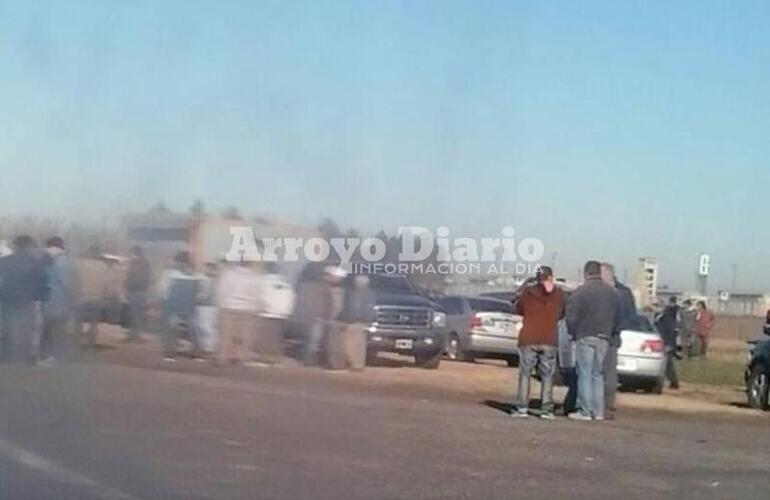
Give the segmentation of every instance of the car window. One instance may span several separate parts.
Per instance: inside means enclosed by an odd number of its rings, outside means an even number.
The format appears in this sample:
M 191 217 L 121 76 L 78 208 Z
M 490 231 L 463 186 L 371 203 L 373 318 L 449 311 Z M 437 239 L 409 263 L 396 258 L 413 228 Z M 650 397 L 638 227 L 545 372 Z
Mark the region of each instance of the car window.
M 370 277 L 370 287 L 377 290 L 390 293 L 405 294 L 414 294 L 415 292 L 406 279 L 402 276 L 375 274 Z
M 638 315 L 635 320 L 634 329 L 643 332 L 647 332 L 652 333 L 656 332 L 656 331 L 651 321 L 646 316 Z
M 513 314 L 513 310 L 512 305 L 504 301 L 483 299 L 469 299 L 469 303 L 472 310 L 478 312 L 497 312 Z
M 447 314 L 457 315 L 458 314 L 462 314 L 464 311 L 462 300 L 458 298 L 454 297 L 444 298 L 438 300 L 439 304 L 443 307 Z

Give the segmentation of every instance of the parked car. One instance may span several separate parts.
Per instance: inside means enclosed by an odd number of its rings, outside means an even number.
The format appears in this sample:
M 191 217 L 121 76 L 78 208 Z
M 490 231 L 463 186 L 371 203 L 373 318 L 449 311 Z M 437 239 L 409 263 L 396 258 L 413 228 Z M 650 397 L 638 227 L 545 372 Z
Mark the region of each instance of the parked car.
M 505 359 L 511 367 L 518 363 L 518 338 L 521 326 L 521 317 L 514 314 L 512 306 L 509 302 L 490 298 L 480 297 L 448 296 L 437 300 L 447 315 L 447 323 L 448 339 L 446 355 L 448 359 L 460 361 L 472 361 L 479 358 Z
M 374 357 L 379 352 L 390 352 L 413 355 L 418 366 L 430 369 L 438 368 L 445 349 L 447 340 L 446 315 L 440 306 L 428 298 L 421 295 L 412 287 L 404 276 L 388 274 L 375 274 L 368 277 L 367 290 L 362 292 L 368 295 L 372 312 L 371 321 L 367 328 L 367 346 L 369 358 Z
M 749 405 L 754 408 L 766 410 L 770 410 L 770 398 L 769 394 L 770 382 L 770 340 L 766 339 L 765 340 L 753 341 L 749 343 L 750 347 L 748 357 L 748 361 L 745 372 L 745 378 L 748 401 Z M 770 311 L 768 311 L 763 329 L 765 335 L 770 335 Z
M 629 388 L 639 388 L 655 394 L 661 394 L 663 389 L 665 364 L 663 340 L 653 324 L 647 317 L 639 315 L 636 319 L 634 328 L 621 331 L 621 346 L 618 351 L 618 363 L 617 367 L 620 385 Z
M 664 386 L 664 345 L 661 337 L 650 320 L 646 317 L 641 315 L 636 318 L 634 329 L 626 329 L 621 332 L 621 346 L 618 351 L 618 359 L 617 366 L 619 382 L 621 387 L 631 389 L 640 389 L 656 394 L 661 394 Z M 561 321 L 559 329 L 559 366 L 564 370 L 573 369 L 575 364 L 574 344 L 568 334 L 565 323 Z M 558 373 L 557 384 L 562 384 L 562 373 Z

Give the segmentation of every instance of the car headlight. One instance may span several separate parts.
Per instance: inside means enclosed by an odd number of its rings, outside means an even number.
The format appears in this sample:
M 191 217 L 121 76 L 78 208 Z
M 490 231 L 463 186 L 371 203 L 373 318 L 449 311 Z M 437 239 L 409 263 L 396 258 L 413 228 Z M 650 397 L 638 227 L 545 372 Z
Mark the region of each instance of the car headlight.
M 446 314 L 442 312 L 434 312 L 433 317 L 433 325 L 437 327 L 442 327 L 446 326 Z

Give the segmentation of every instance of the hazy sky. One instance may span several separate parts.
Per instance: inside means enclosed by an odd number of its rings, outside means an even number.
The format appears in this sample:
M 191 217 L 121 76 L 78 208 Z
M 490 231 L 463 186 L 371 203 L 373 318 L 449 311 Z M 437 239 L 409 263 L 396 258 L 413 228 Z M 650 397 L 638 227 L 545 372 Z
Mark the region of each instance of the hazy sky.
M 0 214 L 42 213 L 96 220 L 146 208 L 160 198 L 173 208 L 185 211 L 199 197 L 214 211 L 233 204 L 246 213 L 274 213 L 303 222 L 329 215 L 341 224 L 370 231 L 402 225 L 449 226 L 456 235 L 495 236 L 505 224 L 515 226 L 518 235 L 541 237 L 564 274 L 574 274 L 579 262 L 591 257 L 611 260 L 628 270 L 642 254 L 659 258 L 665 283 L 692 288 L 698 252 L 713 254 L 713 287 L 729 287 L 732 263 L 738 264 L 739 288 L 770 290 L 768 213 L 770 169 L 770 2 L 753 2 L 502 2 L 132 1 L 0 1 Z

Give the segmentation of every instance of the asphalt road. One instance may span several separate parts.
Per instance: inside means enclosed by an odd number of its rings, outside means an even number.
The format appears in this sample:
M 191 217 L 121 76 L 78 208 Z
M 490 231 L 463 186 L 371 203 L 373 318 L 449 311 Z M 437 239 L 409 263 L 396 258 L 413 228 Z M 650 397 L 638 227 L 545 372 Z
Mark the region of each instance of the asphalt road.
M 0 366 L 0 498 L 5 499 L 267 499 L 292 499 L 587 498 L 768 498 L 770 487 L 770 420 L 713 418 L 652 413 L 621 413 L 615 422 L 585 423 L 566 421 L 513 420 L 473 395 L 450 397 L 443 391 L 411 391 L 380 385 L 352 384 L 345 374 L 333 374 L 311 369 L 217 369 L 190 364 L 169 371 L 150 366 L 128 367 L 102 363 L 86 363 L 51 369 Z

